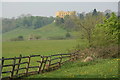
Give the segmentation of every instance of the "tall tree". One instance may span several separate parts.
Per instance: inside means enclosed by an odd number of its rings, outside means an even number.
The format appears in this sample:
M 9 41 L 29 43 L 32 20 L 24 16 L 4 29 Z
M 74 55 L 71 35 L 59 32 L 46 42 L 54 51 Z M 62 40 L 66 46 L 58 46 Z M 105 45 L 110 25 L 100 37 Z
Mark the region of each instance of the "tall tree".
M 89 47 L 93 46 L 92 45 L 91 43 L 92 41 L 92 33 L 96 25 L 97 24 L 103 21 L 103 17 L 104 17 L 102 13 L 99 13 L 99 16 L 93 16 L 92 13 L 88 13 L 88 15 L 87 13 L 84 19 L 78 19 L 76 22 L 79 26 L 81 30 L 82 34 L 84 37 L 85 38 L 87 39 L 89 43 Z
M 75 24 L 72 18 L 70 17 L 72 16 L 65 16 L 64 21 L 64 28 L 69 31 L 70 31 L 74 30 Z

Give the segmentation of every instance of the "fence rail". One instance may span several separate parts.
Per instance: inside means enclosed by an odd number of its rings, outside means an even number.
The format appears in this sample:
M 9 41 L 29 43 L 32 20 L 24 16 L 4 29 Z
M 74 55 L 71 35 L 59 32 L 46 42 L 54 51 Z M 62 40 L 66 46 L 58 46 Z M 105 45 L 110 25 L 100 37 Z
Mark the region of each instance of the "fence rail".
M 62 64 L 69 61 L 73 61 L 79 58 L 78 56 L 79 54 L 77 53 L 78 51 L 74 53 L 62 54 L 57 54 L 48 56 L 34 55 L 28 56 L 24 56 L 20 55 L 19 57 L 10 58 L 6 58 L 2 57 L 2 59 L 0 59 L 2 62 L 1 66 L 2 65 L 1 71 L 2 70 L 2 75 L 7 74 L 5 73 L 10 73 L 10 75 L 4 76 L 2 76 L 2 79 L 9 78 L 15 78 L 23 76 L 27 76 L 31 74 L 42 73 L 48 71 L 54 70 L 59 68 Z M 34 58 L 38 57 L 41 58 L 35 61 L 38 63 L 38 65 L 30 66 L 31 63 L 32 65 L 32 60 L 31 60 L 34 56 Z M 5 67 L 11 67 L 11 70 L 4 71 L 3 68 L 7 68 Z M 12 60 L 12 64 L 4 63 L 6 61 L 10 61 L 8 60 Z M 34 69 L 32 68 L 38 69 L 35 71 L 30 71 L 30 69 Z M 19 73 L 20 70 L 25 70 L 25 72 Z M 23 59 L 27 59 L 27 61 L 23 62 L 22 61 Z M 22 65 L 26 65 L 26 67 L 19 67 Z M 67 60 L 63 60 L 66 58 L 67 58 Z M 57 61 L 57 62 L 54 61 L 58 60 Z

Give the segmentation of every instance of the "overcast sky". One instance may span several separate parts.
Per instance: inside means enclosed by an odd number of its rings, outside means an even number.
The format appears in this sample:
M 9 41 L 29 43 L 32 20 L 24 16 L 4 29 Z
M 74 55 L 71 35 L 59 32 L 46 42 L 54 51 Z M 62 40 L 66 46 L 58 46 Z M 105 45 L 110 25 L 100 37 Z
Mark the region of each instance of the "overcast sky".
M 93 10 L 95 8 L 99 11 L 106 11 L 104 10 L 109 9 L 116 12 L 118 11 L 118 3 L 116 2 L 3 2 L 2 5 L 2 16 L 5 17 L 10 17 L 8 18 L 20 16 L 22 14 L 28 14 L 28 13 L 33 15 L 36 16 L 36 15 L 39 16 L 55 16 L 55 12 L 62 10 L 65 11 L 69 11 L 84 12 L 89 12 Z

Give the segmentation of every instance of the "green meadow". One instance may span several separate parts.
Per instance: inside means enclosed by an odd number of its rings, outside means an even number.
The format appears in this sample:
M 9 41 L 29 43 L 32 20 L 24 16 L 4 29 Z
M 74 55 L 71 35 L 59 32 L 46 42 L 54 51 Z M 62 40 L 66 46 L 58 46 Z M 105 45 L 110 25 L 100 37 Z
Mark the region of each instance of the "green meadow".
M 18 57 L 21 53 L 22 56 L 37 55 L 42 55 L 46 56 L 54 54 L 63 53 L 68 53 L 68 50 L 73 49 L 78 43 L 78 41 L 74 40 L 36 40 L 32 41 L 33 40 L 29 41 L 16 41 L 10 42 L 12 41 L 3 42 L 2 47 L 2 52 L 3 52 L 2 56 L 6 58 Z M 39 57 L 34 57 L 36 58 L 31 58 L 31 62 L 30 66 L 38 66 L 39 64 L 40 63 L 35 62 L 41 60 L 41 58 Z M 11 64 L 14 62 L 11 60 L 7 60 L 3 63 L 6 64 Z M 12 67 L 4 67 L 3 70 L 4 71 L 12 70 Z M 20 66 L 20 68 L 25 67 L 26 67 L 27 64 L 24 64 Z M 21 63 L 22 62 L 25 62 L 29 60 L 27 59 L 22 59 Z M 26 71 L 26 69 L 22 70 L 21 69 L 19 73 L 22 73 Z M 10 75 L 8 72 L 7 74 L 3 74 L 2 76 L 6 76 Z M 35 71 L 38 69 L 30 69 L 30 71 Z M 15 62 L 18 63 L 18 60 Z M 17 70 L 17 67 L 16 68 Z
M 42 55 L 46 55 L 46 56 L 48 55 L 62 53 L 67 53 L 68 51 L 69 50 L 74 48 L 78 43 L 78 41 L 76 40 L 36 40 L 32 41 L 33 40 L 29 41 L 18 41 L 10 42 L 12 41 L 8 42 L 3 42 L 2 47 L 2 52 L 3 52 L 2 56 L 5 57 L 12 57 L 19 56 L 21 53 L 23 56 L 34 55 L 40 55 L 38 54 Z M 82 42 L 81 45 L 83 45 L 86 43 Z
M 23 77 L 26 78 L 117 78 L 118 76 L 118 61 L 115 59 L 97 59 L 91 62 L 82 62 L 81 59 L 73 62 L 69 62 L 65 64 L 63 64 L 61 68 L 55 71 L 49 72 L 46 73 L 33 75 L 28 77 Z M 37 41 L 33 40 L 35 41 L 23 41 L 3 42 L 3 49 L 2 47 L 3 52 L 2 56 L 5 57 L 12 57 L 19 56 L 21 53 L 23 56 L 34 55 L 39 55 L 37 54 L 44 55 L 48 55 L 62 53 L 68 53 L 69 50 L 75 48 L 77 44 L 80 44 L 81 46 L 85 46 L 87 44 L 83 41 L 79 41 L 79 43 L 78 42 L 77 40 L 35 40 Z M 35 61 L 40 60 L 39 56 L 38 58 L 32 58 L 30 66 L 35 66 L 40 65 Z M 13 69 L 10 67 L 6 67 L 8 68 L 3 68 L 3 71 L 7 71 Z M 10 64 L 13 62 L 11 61 L 6 61 L 5 64 Z M 26 71 L 25 68 L 24 70 L 20 70 L 19 73 L 22 73 Z M 36 69 L 34 68 L 35 69 L 30 69 L 30 71 L 37 71 L 37 67 Z M 21 67 L 26 67 L 26 64 L 24 64 L 19 67 L 23 68 Z M 8 74 L 4 74 L 3 76 L 7 76 L 10 75 L 9 72 Z M 27 59 L 22 60 L 22 62 L 28 61 L 27 60 Z

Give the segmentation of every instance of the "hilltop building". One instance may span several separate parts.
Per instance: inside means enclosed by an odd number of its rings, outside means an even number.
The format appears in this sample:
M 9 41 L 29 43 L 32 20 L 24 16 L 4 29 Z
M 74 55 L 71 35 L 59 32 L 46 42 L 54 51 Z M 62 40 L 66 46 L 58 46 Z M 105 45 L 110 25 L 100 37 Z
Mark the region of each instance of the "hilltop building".
M 66 15 L 76 15 L 76 11 L 59 11 L 57 12 L 56 13 L 56 17 L 64 18 Z

